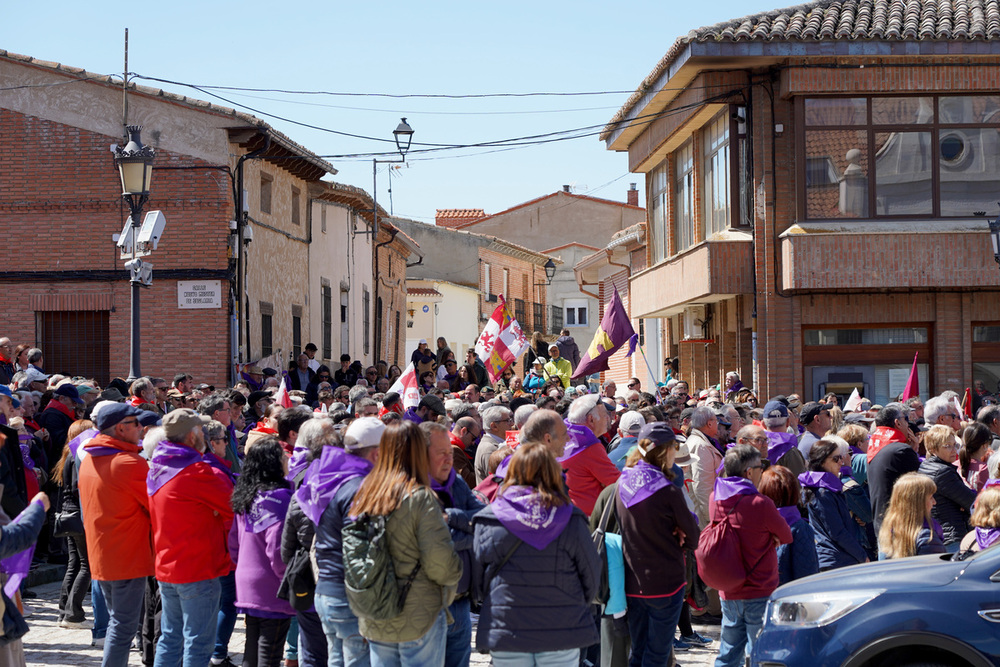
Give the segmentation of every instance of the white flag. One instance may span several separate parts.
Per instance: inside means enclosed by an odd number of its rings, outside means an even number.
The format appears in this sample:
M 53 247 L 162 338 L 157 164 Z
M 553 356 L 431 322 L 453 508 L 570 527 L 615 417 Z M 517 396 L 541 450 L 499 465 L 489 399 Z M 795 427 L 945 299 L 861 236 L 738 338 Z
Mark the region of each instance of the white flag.
M 844 406 L 844 412 L 852 412 L 857 410 L 861 402 L 861 397 L 856 386 Z
M 415 407 L 420 403 L 420 398 L 416 373 L 415 366 L 411 363 L 403 373 L 390 388 L 389 391 L 397 393 L 401 396 L 403 404 L 405 408 Z

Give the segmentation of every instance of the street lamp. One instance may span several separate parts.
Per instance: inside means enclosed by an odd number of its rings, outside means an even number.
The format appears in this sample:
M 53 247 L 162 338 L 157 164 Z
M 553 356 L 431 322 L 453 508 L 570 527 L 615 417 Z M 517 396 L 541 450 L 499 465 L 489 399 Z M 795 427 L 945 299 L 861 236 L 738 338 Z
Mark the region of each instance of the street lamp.
M 124 147 L 115 147 L 114 160 L 119 171 L 122 185 L 122 196 L 130 209 L 132 259 L 125 265 L 130 272 L 131 294 L 131 328 L 129 381 L 140 377 L 140 292 L 142 260 L 137 257 L 137 241 L 142 207 L 147 202 L 152 175 L 152 165 L 156 152 L 150 147 L 143 146 L 140 138 L 141 126 L 129 124 L 126 128 L 130 139 Z
M 553 260 L 550 257 L 544 265 L 544 269 L 546 277 L 546 283 L 538 283 L 534 286 L 549 286 L 554 276 L 556 270 L 556 266 Z
M 373 225 L 371 233 L 373 240 L 377 238 L 378 223 L 377 198 L 377 168 L 378 164 L 396 163 L 405 163 L 405 156 L 409 149 L 414 131 L 406 121 L 404 116 L 393 132 L 397 149 L 400 155 L 400 159 L 381 159 L 373 158 Z M 359 232 L 367 235 L 370 232 Z
M 1000 217 L 989 220 L 989 226 L 994 256 L 995 261 L 1000 265 Z

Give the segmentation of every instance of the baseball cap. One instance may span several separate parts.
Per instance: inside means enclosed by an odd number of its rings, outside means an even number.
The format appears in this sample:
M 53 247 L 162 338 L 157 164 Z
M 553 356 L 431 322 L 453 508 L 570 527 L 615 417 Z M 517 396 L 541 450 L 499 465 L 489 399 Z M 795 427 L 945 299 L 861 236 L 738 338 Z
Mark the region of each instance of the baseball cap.
M 250 394 L 247 399 L 248 405 L 255 405 L 259 401 L 264 398 L 272 398 L 272 394 L 268 392 L 264 391 L 255 391 Z
M 845 415 L 845 423 L 850 424 L 855 424 L 867 426 L 874 422 L 874 419 L 866 416 L 864 412 L 853 412 Z
M 553 343 L 549 345 L 547 349 L 551 351 L 552 349 L 556 349 L 556 350 L 560 349 L 557 347 L 559 346 L 554 343 Z
M 623 414 L 619 423 L 619 429 L 629 436 L 636 436 L 646 424 L 644 417 L 638 411 L 628 411 Z
M 653 447 L 673 443 L 676 439 L 673 429 L 665 422 L 653 422 L 645 425 L 640 429 L 637 437 L 640 442 L 645 439 L 649 439 L 654 444 L 644 452 L 640 446 L 640 450 L 644 455 Z
M 11 399 L 14 408 L 20 408 L 21 404 L 19 400 L 15 397 L 14 397 L 12 392 L 7 385 L 0 385 L 0 395 L 6 396 Z
M 418 340 L 418 345 L 427 345 L 427 339 L 423 338 L 422 338 Z
M 343 446 L 346 450 L 353 451 L 378 446 L 386 426 L 378 417 L 362 417 L 352 421 L 344 434 Z
M 106 400 L 97 403 L 92 412 L 91 417 L 96 427 L 99 431 L 103 431 L 116 425 L 125 419 L 131 417 L 140 417 L 143 412 L 129 404 Z
M 161 425 L 161 418 L 159 414 L 153 411 L 139 408 L 141 414 L 137 415 L 137 419 L 141 425 L 145 427 L 150 426 L 157 426 Z
M 29 366 L 25 373 L 26 376 L 24 382 L 30 383 L 31 382 L 46 382 L 50 376 L 42 372 L 37 368 Z
M 809 402 L 804 405 L 799 413 L 799 417 L 802 424 L 807 425 L 811 423 L 822 412 L 831 410 L 832 406 L 824 403 L 814 402 Z
M 426 407 L 439 416 L 445 416 L 447 413 L 443 401 L 437 396 L 432 394 L 423 397 L 417 407 Z
M 197 427 L 207 424 L 212 421 L 211 417 L 201 415 L 192 409 L 184 408 L 173 410 L 163 417 L 162 422 L 166 436 L 169 440 L 176 441 L 182 440 L 190 431 Z
M 98 400 L 103 401 L 121 402 L 125 400 L 125 396 L 116 388 L 112 387 L 107 389 L 106 389 L 99 394 Z
M 762 418 L 766 419 L 771 418 L 788 418 L 789 414 L 788 409 L 785 404 L 777 400 L 772 399 L 764 407 Z
M 543 357 L 536 357 L 534 361 L 533 360 L 532 365 L 543 365 L 545 364 L 547 360 Z
M 55 389 L 53 393 L 55 395 L 71 398 L 75 403 L 80 404 L 85 403 L 80 397 L 78 392 L 75 386 L 69 383 L 66 383 Z
M 728 427 L 731 426 L 731 422 L 728 419 L 728 415 L 721 411 L 713 411 L 713 414 L 716 416 L 717 422 L 720 426 L 724 426 Z

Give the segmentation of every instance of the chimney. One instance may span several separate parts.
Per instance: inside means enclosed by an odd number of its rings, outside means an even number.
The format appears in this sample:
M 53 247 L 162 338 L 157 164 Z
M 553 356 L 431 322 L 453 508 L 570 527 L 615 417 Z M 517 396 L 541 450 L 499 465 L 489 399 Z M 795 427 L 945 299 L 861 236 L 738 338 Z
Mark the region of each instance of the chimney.
M 563 192 L 568 193 L 572 192 L 571 191 L 571 186 L 569 185 L 563 185 Z
M 637 183 L 630 183 L 629 189 L 627 193 L 627 204 L 633 206 L 638 206 L 638 198 Z

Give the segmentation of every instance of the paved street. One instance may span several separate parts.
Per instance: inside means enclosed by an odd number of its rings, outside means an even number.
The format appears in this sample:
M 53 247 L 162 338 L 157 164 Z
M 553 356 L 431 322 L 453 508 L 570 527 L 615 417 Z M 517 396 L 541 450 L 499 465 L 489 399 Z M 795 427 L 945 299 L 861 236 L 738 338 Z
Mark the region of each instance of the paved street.
M 58 597 L 60 588 L 60 581 L 33 587 L 39 598 L 29 601 L 34 613 L 26 619 L 31 629 L 24 639 L 26 661 L 29 666 L 98 666 L 101 661 L 101 650 L 90 646 L 91 640 L 90 630 L 75 630 L 61 629 L 56 626 Z M 694 649 L 677 655 L 678 664 L 685 666 L 712 666 L 718 645 L 716 641 L 706 649 Z M 238 622 L 230 644 L 230 651 L 236 664 L 240 664 L 245 638 L 243 623 Z M 695 626 L 696 631 L 718 640 L 718 626 Z M 475 666 L 486 666 L 491 664 L 488 655 L 481 655 L 473 651 L 471 664 Z M 130 667 L 142 667 L 139 653 L 132 650 L 129 662 Z M 92 618 L 88 597 L 86 607 L 88 618 Z

